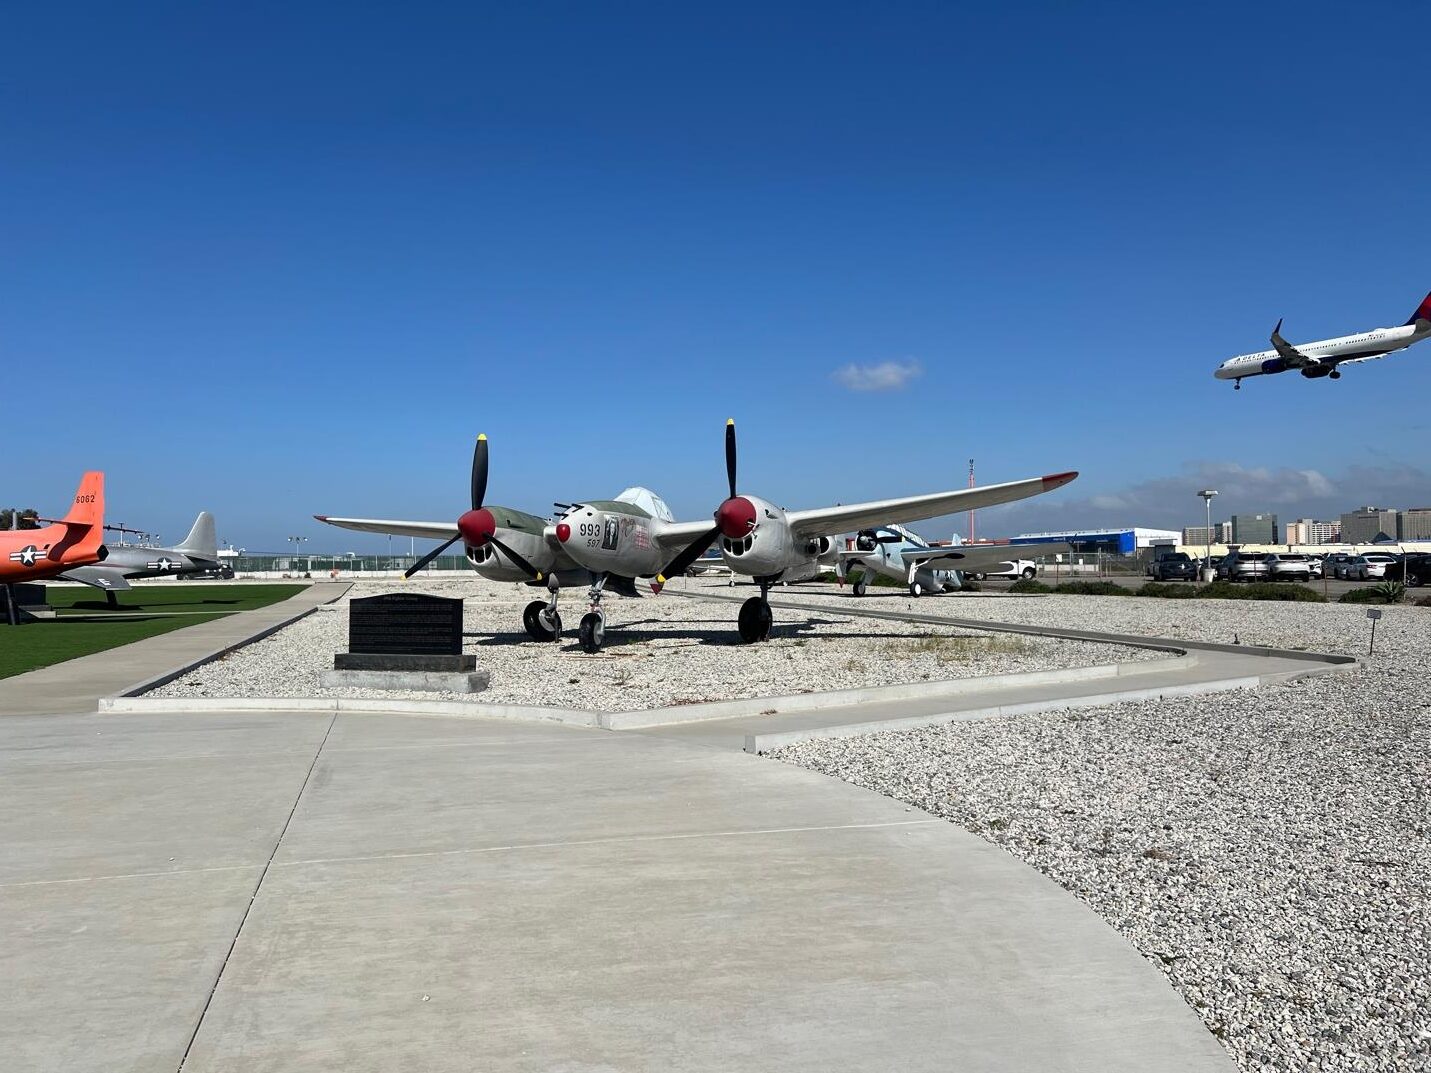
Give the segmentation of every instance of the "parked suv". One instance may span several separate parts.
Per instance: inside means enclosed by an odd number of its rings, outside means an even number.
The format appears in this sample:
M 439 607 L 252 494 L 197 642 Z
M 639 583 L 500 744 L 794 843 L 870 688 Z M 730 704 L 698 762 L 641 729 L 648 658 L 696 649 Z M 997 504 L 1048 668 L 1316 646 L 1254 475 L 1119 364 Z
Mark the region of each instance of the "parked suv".
M 1169 555 L 1162 555 L 1151 564 L 1152 578 L 1156 581 L 1185 580 L 1192 581 L 1197 579 L 1199 564 L 1186 553 L 1180 552 Z
M 1423 553 L 1412 553 L 1405 556 L 1404 562 L 1405 584 L 1409 587 L 1416 587 L 1431 584 L 1431 554 Z M 1398 572 L 1393 572 L 1393 580 L 1401 580 Z
M 1230 581 L 1250 581 L 1266 580 L 1269 574 L 1271 555 L 1267 553 L 1251 553 L 1231 552 L 1218 567 L 1219 578 Z
M 1308 556 L 1303 554 L 1269 554 L 1269 580 L 1310 582 L 1312 574 L 1311 562 Z
M 1160 547 L 1155 549 L 1145 568 L 1145 576 L 1155 579 L 1159 578 L 1159 564 L 1166 560 L 1177 559 L 1178 557 L 1187 558 L 1186 553 L 1179 553 L 1169 547 Z

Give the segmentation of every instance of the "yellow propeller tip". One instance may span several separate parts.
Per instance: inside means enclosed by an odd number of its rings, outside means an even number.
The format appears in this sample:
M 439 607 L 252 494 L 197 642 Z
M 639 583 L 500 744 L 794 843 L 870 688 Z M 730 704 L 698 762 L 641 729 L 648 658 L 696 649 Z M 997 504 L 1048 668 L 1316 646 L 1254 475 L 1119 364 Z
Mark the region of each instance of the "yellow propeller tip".
M 734 425 L 734 421 L 733 418 L 728 418 L 727 423 L 728 427 Z
M 535 581 L 541 581 L 544 575 L 538 570 L 535 575 Z
M 666 583 L 667 579 L 664 575 L 658 574 L 656 578 L 657 582 L 663 585 Z
M 487 438 L 485 434 L 479 434 L 478 439 L 480 441 L 485 441 Z

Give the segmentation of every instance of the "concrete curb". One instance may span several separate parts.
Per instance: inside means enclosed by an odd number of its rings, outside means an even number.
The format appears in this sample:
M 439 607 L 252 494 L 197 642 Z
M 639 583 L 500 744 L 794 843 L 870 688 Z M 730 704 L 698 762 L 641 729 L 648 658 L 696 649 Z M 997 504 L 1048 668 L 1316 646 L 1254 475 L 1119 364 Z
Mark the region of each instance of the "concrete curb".
M 249 634 L 135 684 L 110 697 L 100 698 L 99 711 L 107 711 L 106 702 L 117 698 L 134 697 L 159 687 L 193 670 L 250 644 L 267 637 L 315 612 L 321 607 L 333 604 L 353 586 L 349 583 L 340 587 L 334 585 L 338 590 L 322 603 L 300 609 Z M 309 586 L 301 595 L 306 595 L 314 586 Z
M 663 708 L 599 714 L 600 726 L 612 730 L 631 730 L 765 714 L 783 714 L 859 704 L 958 696 L 986 690 L 1121 677 L 1160 671 L 1175 663 L 1181 669 L 1197 664 L 1197 656 L 1185 656 L 1176 659 L 1120 664 L 1108 664 L 937 681 L 927 681 L 814 693 L 751 698 Z
M 269 698 L 175 697 L 146 698 L 123 695 L 100 699 L 99 711 L 103 713 L 159 713 L 253 711 L 309 711 L 443 716 L 473 719 L 502 719 L 531 722 L 554 722 L 597 728 L 597 713 L 563 709 L 455 701 L 354 698 L 273 697 Z
M 1264 679 L 1258 676 L 1246 676 L 1191 684 L 1114 691 L 1080 697 L 1035 701 L 897 719 L 893 719 L 745 736 L 744 753 L 762 754 L 784 746 L 807 740 L 850 737 L 896 730 L 914 729 L 951 723 L 1047 711 L 1096 707 L 1119 703 L 1204 694 L 1258 686 Z

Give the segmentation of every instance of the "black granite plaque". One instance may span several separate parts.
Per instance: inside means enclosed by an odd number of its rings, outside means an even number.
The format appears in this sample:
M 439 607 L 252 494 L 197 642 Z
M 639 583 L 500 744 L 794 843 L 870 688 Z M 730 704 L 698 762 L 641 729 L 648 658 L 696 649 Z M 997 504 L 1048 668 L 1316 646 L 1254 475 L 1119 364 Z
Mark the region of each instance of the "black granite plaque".
M 414 593 L 394 593 L 352 600 L 350 604 L 349 631 L 349 649 L 350 653 L 436 655 L 461 655 L 462 648 L 463 600 Z

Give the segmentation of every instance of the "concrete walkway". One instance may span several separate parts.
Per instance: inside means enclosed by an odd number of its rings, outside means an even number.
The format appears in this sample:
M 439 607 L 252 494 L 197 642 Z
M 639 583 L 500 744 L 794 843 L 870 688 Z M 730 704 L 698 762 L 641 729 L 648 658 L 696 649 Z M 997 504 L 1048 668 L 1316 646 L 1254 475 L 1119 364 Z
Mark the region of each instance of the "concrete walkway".
M 0 715 L 93 712 L 99 698 L 159 684 L 181 669 L 192 667 L 272 632 L 345 594 L 351 583 L 315 583 L 289 599 L 250 611 L 236 612 L 221 618 L 0 680 Z
M 0 990 L 0 1049 L 7 1069 L 35 1071 L 582 1071 L 892 1070 L 1229 1071 L 1233 1064 L 1160 974 L 1074 897 L 998 848 L 894 801 L 794 767 L 670 740 L 560 725 L 338 713 L 244 713 L 17 716 L 0 722 L 0 907 L 6 987 Z

